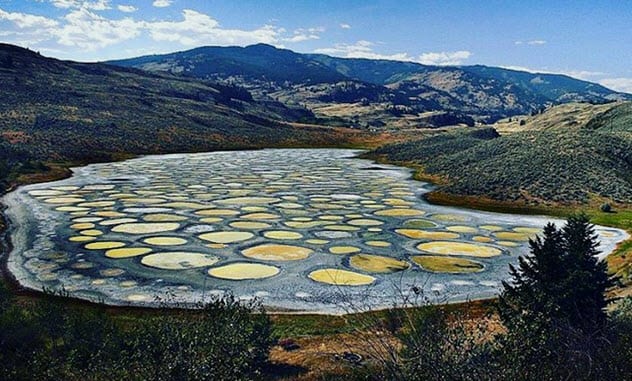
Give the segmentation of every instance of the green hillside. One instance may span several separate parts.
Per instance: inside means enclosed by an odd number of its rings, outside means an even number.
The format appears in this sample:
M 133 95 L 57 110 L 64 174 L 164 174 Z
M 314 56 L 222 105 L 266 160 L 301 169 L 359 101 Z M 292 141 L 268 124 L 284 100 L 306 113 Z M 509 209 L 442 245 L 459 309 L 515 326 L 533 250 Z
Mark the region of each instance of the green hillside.
M 419 140 L 398 144 L 388 145 L 371 152 L 369 157 L 380 157 L 389 161 L 410 163 L 422 166 L 424 174 L 442 178 L 445 183 L 437 191 L 450 195 L 478 196 L 498 201 L 518 203 L 527 205 L 587 203 L 593 199 L 625 203 L 632 203 L 632 103 L 621 103 L 582 124 L 567 128 L 551 128 L 544 130 L 527 130 L 501 136 L 491 127 L 475 129 L 462 129 L 436 134 Z

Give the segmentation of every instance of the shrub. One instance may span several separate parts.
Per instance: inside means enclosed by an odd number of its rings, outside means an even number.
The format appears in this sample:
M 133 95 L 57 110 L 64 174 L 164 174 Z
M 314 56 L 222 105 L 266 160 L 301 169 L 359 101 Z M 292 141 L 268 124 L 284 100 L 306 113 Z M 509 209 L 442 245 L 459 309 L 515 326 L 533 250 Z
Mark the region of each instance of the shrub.
M 273 340 L 270 319 L 256 302 L 243 304 L 232 297 L 219 298 L 200 306 L 200 310 L 166 310 L 161 313 L 150 312 L 128 316 L 124 320 L 112 318 L 103 305 L 70 307 L 58 297 L 68 296 L 63 293 L 47 294 L 41 301 L 17 304 L 9 292 L 0 283 L 0 380 L 169 380 L 249 380 L 261 378 Z
M 149 319 L 140 326 L 139 332 L 133 340 L 129 341 L 129 367 L 137 379 L 168 380 L 205 380 L 209 379 L 228 380 L 245 380 L 261 377 L 262 370 L 267 361 L 268 353 L 274 341 L 271 334 L 271 322 L 257 303 L 242 304 L 231 296 L 209 302 L 193 319 L 189 310 Z

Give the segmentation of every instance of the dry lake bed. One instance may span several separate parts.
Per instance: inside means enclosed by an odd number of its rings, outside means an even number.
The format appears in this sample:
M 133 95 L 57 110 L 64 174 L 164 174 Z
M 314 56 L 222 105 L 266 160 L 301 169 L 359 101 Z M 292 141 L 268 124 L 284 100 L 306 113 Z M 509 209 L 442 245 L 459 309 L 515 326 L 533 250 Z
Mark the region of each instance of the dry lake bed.
M 410 296 L 413 286 L 431 301 L 447 302 L 486 297 L 499 293 L 500 282 L 508 277 L 508 264 L 517 262 L 517 256 L 528 253 L 528 242 L 551 218 L 489 213 L 429 205 L 420 198 L 432 185 L 412 180 L 407 169 L 354 158 L 361 151 L 336 149 L 272 149 L 268 150 L 149 156 L 117 163 L 96 164 L 74 169 L 74 176 L 65 180 L 22 187 L 5 196 L 13 249 L 8 260 L 8 268 L 22 286 L 34 289 L 64 289 L 74 297 L 120 305 L 157 305 L 161 303 L 193 303 L 229 292 L 242 299 L 257 298 L 271 309 L 331 313 L 390 306 Z M 597 227 L 603 254 L 609 253 L 628 234 L 618 229 Z

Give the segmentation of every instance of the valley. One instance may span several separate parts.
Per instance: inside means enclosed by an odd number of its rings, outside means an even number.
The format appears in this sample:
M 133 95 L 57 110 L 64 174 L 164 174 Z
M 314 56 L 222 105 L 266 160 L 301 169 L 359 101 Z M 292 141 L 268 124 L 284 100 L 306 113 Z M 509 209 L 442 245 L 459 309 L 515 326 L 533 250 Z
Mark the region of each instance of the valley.
M 463 314 L 468 331 L 497 335 L 501 323 L 495 299 L 509 278 L 507 267 L 529 252 L 529 242 L 550 219 L 558 222 L 581 210 L 595 223 L 609 272 L 620 279 L 607 295 L 624 297 L 632 294 L 632 184 L 632 110 L 631 95 L 563 75 L 534 73 L 484 66 L 436 66 L 379 59 L 341 58 L 320 54 L 303 54 L 262 44 L 240 47 L 204 47 L 186 51 L 91 64 L 58 60 L 12 45 L 0 43 L 0 192 L 3 197 L 3 286 L 17 301 L 17 314 L 32 311 L 80 327 L 79 319 L 137 341 L 125 348 L 134 355 L 116 367 L 136 367 L 144 377 L 172 364 L 153 363 L 147 369 L 135 362 L 148 349 L 171 353 L 150 340 L 157 331 L 174 340 L 173 331 L 199 341 L 201 329 L 214 329 L 222 340 L 271 349 L 266 378 L 307 380 L 356 374 L 355 356 L 380 357 L 365 348 L 377 339 L 385 350 L 400 351 L 402 314 L 445 313 L 450 324 Z M 267 326 L 279 340 L 260 344 L 248 319 L 231 310 L 244 332 L 221 331 L 231 325 L 211 314 L 223 309 L 256 310 L 255 299 L 273 313 Z M 201 297 L 235 297 L 234 301 L 199 312 Z M 91 317 L 98 307 L 83 300 L 114 305 L 98 318 Z M 417 296 L 422 308 L 400 309 Z M 59 318 L 57 307 L 69 309 L 71 318 Z M 32 291 L 61 289 L 55 296 Z M 51 302 L 54 306 L 42 313 L 37 306 Z M 98 375 L 98 366 L 82 374 Z
M 423 197 L 433 203 L 499 211 L 561 215 L 580 206 L 590 212 L 598 222 L 613 223 L 629 231 L 624 219 L 632 190 L 628 182 L 629 120 L 632 110 L 630 103 L 609 101 L 629 97 L 562 76 L 532 74 L 484 67 L 441 68 L 401 62 L 359 59 L 342 59 L 321 55 L 304 55 L 263 45 L 240 48 L 203 48 L 162 56 L 150 56 L 111 63 L 126 67 L 58 61 L 21 48 L 2 45 L 0 75 L 15 85 L 2 89 L 8 102 L 2 103 L 0 169 L 3 187 L 69 176 L 68 167 L 93 162 L 125 159 L 135 155 L 271 147 L 351 147 L 375 149 L 363 155 L 381 162 L 403 164 L 417 169 L 416 178 L 439 184 Z M 466 107 L 463 99 L 453 105 L 455 92 L 467 90 L 466 94 L 492 89 L 482 79 L 505 83 L 503 91 L 516 91 L 513 107 L 490 108 L 484 100 Z M 422 80 L 431 100 L 438 101 L 436 90 L 450 95 L 448 103 L 429 104 L 422 98 L 393 96 L 389 91 Z M 383 112 L 414 102 L 416 112 Z M 602 204 L 609 204 L 620 213 L 612 216 L 597 212 Z M 618 273 L 628 271 L 627 261 L 616 260 Z M 606 102 L 601 104 L 567 102 L 575 100 Z M 367 115 L 381 122 L 368 123 Z M 531 99 L 517 96 L 529 92 Z

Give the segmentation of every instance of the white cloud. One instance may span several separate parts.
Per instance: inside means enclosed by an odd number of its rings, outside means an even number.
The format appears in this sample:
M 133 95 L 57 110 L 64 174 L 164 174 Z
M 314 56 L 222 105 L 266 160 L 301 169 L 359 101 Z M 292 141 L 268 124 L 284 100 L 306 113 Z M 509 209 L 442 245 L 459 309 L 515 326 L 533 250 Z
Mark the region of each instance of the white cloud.
M 59 25 L 58 21 L 41 16 L 16 12 L 7 12 L 0 8 L 0 32 L 3 42 L 15 44 L 28 47 L 34 47 L 39 44 L 51 39 L 51 32 L 55 30 Z
M 16 12 L 13 13 L 4 11 L 5 10 L 0 9 L 0 20 L 4 20 L 12 22 L 19 28 L 23 29 L 28 28 L 51 28 L 57 26 L 58 22 L 55 20 L 40 16 L 33 15 Z
M 417 62 L 427 65 L 449 65 L 451 66 L 460 65 L 472 55 L 471 51 L 460 50 L 462 51 L 446 52 L 430 52 L 421 54 L 418 58 Z
M 80 5 L 78 1 L 66 0 L 58 0 L 64 2 L 57 5 L 70 7 L 66 15 L 57 20 L 30 14 L 10 13 L 0 9 L 0 26 L 5 42 L 43 49 L 58 49 L 68 53 L 91 52 L 126 41 L 135 39 L 143 34 L 147 34 L 150 39 L 159 43 L 169 42 L 189 47 L 204 45 L 247 45 L 257 43 L 265 43 L 281 46 L 285 42 L 293 43 L 318 39 L 320 34 L 326 30 L 322 27 L 302 28 L 289 33 L 284 28 L 266 25 L 250 30 L 223 28 L 218 21 L 206 14 L 186 9 L 182 11 L 181 20 L 155 21 L 136 20 L 130 17 L 110 19 Z M 97 4 L 91 0 L 90 5 Z
M 611 89 L 618 91 L 632 94 L 632 78 L 626 78 L 622 77 L 620 78 L 604 78 L 598 81 L 600 84 Z
M 64 9 L 77 9 L 81 8 L 93 10 L 103 10 L 110 9 L 109 4 L 110 0 L 94 0 L 90 1 L 84 0 L 50 0 L 53 6 Z
M 351 29 L 351 25 L 346 23 L 341 23 L 340 26 L 340 28 L 345 29 Z
M 364 40 L 360 40 L 353 44 L 338 43 L 331 48 L 321 48 L 314 51 L 316 53 L 332 55 L 347 58 L 356 58 L 379 59 L 414 62 L 429 65 L 460 65 L 473 54 L 468 51 L 444 52 L 434 52 L 424 53 L 415 58 L 404 52 L 389 54 L 382 54 L 374 51 L 375 43 Z
M 118 5 L 117 7 L 119 11 L 127 13 L 131 13 L 136 11 L 139 9 L 131 5 Z
M 156 0 L 151 4 L 155 7 L 163 8 L 164 7 L 168 7 L 172 4 L 173 0 Z
M 283 38 L 282 41 L 287 42 L 294 43 L 301 42 L 309 40 L 315 40 L 320 39 L 319 33 L 325 32 L 325 27 L 314 27 L 306 29 L 301 28 L 294 31 L 292 36 Z M 280 28 L 276 30 L 280 33 L 285 32 L 285 29 Z
M 316 40 L 320 38 L 318 35 L 304 34 L 296 34 L 291 37 L 284 38 L 283 41 L 292 43 L 296 43 L 305 41 L 310 40 Z
M 273 44 L 279 42 L 282 38 L 283 29 L 268 25 L 252 30 L 228 29 L 221 28 L 218 21 L 205 14 L 193 10 L 185 9 L 182 14 L 184 19 L 180 21 L 168 21 L 146 22 L 145 27 L 149 32 L 151 37 L 156 41 L 177 42 L 183 45 L 188 46 L 211 45 L 211 44 L 222 45 L 228 44 L 239 45 L 244 45 L 256 43 L 266 43 Z
M 65 9 L 79 7 L 78 3 L 80 3 L 78 1 L 74 0 L 51 0 L 52 5 L 58 8 L 62 8 Z
M 383 54 L 376 53 L 373 49 L 374 43 L 364 40 L 360 40 L 353 44 L 348 44 L 342 43 L 336 44 L 331 48 L 321 48 L 314 51 L 316 53 L 332 55 L 347 58 L 357 58 L 380 59 L 406 61 L 410 61 L 412 60 L 407 53 Z
M 595 77 L 599 77 L 602 76 L 607 75 L 607 73 L 595 71 L 577 70 L 561 70 L 560 73 L 568 76 L 584 80 L 594 80 Z
M 521 66 L 499 66 L 499 67 L 512 70 L 523 71 L 536 74 L 560 74 L 583 80 L 593 80 L 597 77 L 601 77 L 607 75 L 607 73 L 595 71 L 580 70 L 562 69 L 558 70 L 544 69 L 540 69 L 532 68 Z
M 57 43 L 65 46 L 76 47 L 90 51 L 112 45 L 137 37 L 146 23 L 134 21 L 131 17 L 117 20 L 111 20 L 93 13 L 84 8 L 82 8 L 71 12 L 64 17 L 65 23 L 62 27 L 52 31 L 57 38 Z
M 513 43 L 516 45 L 521 45 L 525 44 L 533 46 L 536 45 L 543 45 L 547 43 L 547 41 L 545 40 L 540 39 L 536 39 L 534 40 L 530 40 L 526 41 L 518 40 Z

